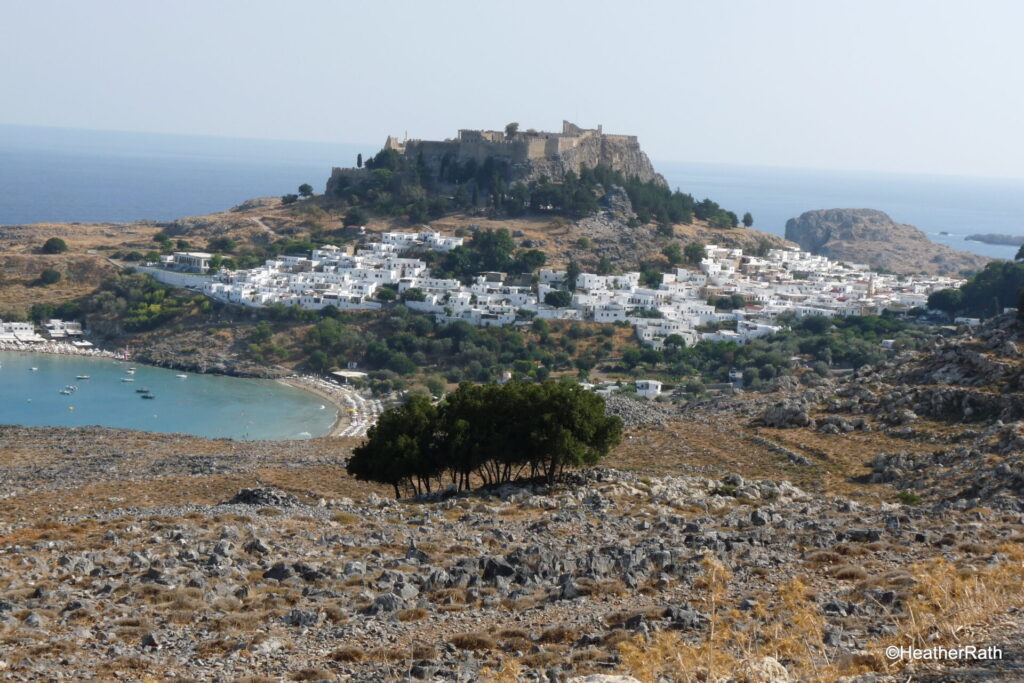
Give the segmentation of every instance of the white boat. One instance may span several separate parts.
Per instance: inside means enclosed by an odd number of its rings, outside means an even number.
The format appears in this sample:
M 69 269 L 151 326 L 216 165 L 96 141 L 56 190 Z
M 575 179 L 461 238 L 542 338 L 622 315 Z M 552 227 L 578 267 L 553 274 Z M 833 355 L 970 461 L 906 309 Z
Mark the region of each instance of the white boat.
M 121 378 L 121 382 L 130 383 L 130 382 L 134 382 L 134 380 L 133 378 L 129 378 L 125 377 L 127 378 Z
M 186 378 L 189 377 L 185 374 L 177 374 L 176 377 L 181 378 Z
M 31 367 L 30 370 L 33 371 L 38 371 L 38 367 Z
M 86 380 L 91 379 L 91 376 L 87 375 L 80 375 L 75 377 L 78 380 Z
M 63 395 L 69 395 L 73 392 L 67 389 L 64 389 L 59 392 L 59 393 Z

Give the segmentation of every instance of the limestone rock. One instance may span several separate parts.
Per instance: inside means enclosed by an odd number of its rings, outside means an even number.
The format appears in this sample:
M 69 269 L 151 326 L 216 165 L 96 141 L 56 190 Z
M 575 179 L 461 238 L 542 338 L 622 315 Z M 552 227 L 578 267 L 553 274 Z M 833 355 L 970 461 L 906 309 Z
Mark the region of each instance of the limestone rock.
M 785 237 L 797 243 L 805 250 L 837 260 L 864 264 L 900 273 L 917 273 L 924 271 L 935 274 L 957 274 L 963 270 L 978 270 L 991 260 L 987 257 L 960 251 L 930 241 L 924 232 L 913 226 L 896 223 L 884 212 L 871 209 L 831 209 L 806 212 L 786 222 Z

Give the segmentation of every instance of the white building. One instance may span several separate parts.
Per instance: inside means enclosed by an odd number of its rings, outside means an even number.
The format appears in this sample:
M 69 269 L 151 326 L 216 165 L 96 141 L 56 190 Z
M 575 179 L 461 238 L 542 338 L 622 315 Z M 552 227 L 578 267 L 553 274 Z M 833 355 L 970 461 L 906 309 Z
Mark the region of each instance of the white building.
M 642 397 L 650 399 L 655 398 L 661 394 L 662 384 L 660 381 L 648 379 L 636 380 L 635 385 L 637 394 Z

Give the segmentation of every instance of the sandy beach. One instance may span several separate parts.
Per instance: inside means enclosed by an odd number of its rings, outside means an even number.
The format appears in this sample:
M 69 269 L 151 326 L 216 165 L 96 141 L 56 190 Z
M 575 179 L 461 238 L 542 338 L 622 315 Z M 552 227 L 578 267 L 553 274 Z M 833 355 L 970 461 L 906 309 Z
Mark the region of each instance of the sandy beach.
M 333 395 L 325 389 L 320 387 L 308 378 L 292 376 L 277 380 L 292 387 L 314 394 L 323 399 L 336 408 L 337 415 L 331 429 L 325 436 L 338 437 L 350 421 L 347 416 L 348 407 L 340 396 Z
M 314 394 L 328 401 L 338 409 L 338 416 L 328 435 L 334 437 L 363 437 L 383 409 L 381 402 L 375 399 L 366 399 L 353 389 L 319 377 L 308 375 L 295 375 L 278 380 L 294 387 Z

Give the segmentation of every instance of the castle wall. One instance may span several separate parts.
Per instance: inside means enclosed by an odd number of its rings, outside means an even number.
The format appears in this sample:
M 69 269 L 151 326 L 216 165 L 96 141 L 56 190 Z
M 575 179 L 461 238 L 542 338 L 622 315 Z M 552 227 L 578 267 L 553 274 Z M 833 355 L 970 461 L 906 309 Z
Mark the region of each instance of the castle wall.
M 462 129 L 455 140 L 435 141 L 411 140 L 403 144 L 392 138 L 388 138 L 388 145 L 403 152 L 414 162 L 421 154 L 427 164 L 438 170 L 443 157 L 449 154 L 463 164 L 471 159 L 481 164 L 492 158 L 510 163 L 513 180 L 534 180 L 544 176 L 557 180 L 570 170 L 578 173 L 582 167 L 607 166 L 629 176 L 665 184 L 664 178 L 655 172 L 647 155 L 641 150 L 636 135 L 605 135 L 601 126 L 594 129 L 585 129 L 564 120 L 561 133 L 531 131 L 518 133 L 510 140 L 500 131 Z M 355 180 L 336 168 L 329 187 L 344 179 Z

